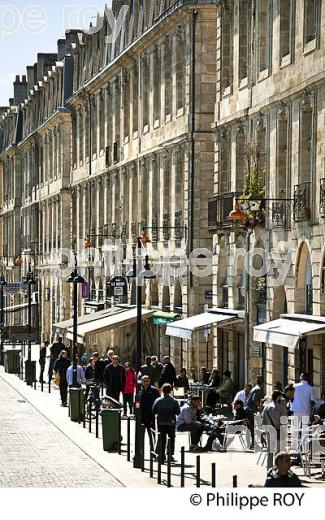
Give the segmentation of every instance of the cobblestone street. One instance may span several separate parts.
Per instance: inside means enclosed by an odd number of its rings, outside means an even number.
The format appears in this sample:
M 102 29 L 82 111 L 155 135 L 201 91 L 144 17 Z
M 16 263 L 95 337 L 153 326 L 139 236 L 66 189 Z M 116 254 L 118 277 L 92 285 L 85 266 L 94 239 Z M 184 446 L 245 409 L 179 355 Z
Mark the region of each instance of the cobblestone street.
M 1 461 L 0 478 L 0 487 L 121 487 L 120 483 L 104 469 L 87 455 L 30 404 L 23 399 L 21 395 L 0 378 L 0 457 Z

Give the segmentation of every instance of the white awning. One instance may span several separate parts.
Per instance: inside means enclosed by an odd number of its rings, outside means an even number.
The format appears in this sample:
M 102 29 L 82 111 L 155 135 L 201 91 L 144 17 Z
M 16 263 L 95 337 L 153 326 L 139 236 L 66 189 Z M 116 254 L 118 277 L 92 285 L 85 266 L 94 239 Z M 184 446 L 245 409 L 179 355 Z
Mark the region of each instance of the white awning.
M 265 343 L 270 343 L 290 348 L 296 348 L 301 338 L 308 336 L 325 333 L 325 320 L 323 321 L 318 320 L 312 321 L 313 316 L 310 316 L 310 321 L 294 319 L 295 315 L 291 315 L 292 317 L 288 318 L 289 315 L 284 315 L 287 316 L 254 327 L 254 341 Z
M 184 319 L 168 324 L 166 331 L 166 335 L 180 338 L 186 340 L 191 340 L 193 332 L 204 328 L 212 325 L 216 325 L 220 324 L 224 325 L 229 322 L 238 321 L 239 317 L 235 310 L 233 314 L 220 313 L 212 312 L 205 312 L 201 314 L 192 316 L 188 318 Z
M 138 309 L 134 308 L 130 310 L 125 310 L 103 318 L 94 320 L 84 324 L 78 325 L 77 331 L 78 335 L 78 342 L 83 343 L 86 335 L 93 333 L 104 332 L 115 328 L 119 328 L 130 324 L 135 322 L 137 318 L 137 310 Z M 142 309 L 142 319 L 150 318 L 153 314 L 155 310 Z M 73 332 L 72 327 L 69 327 L 66 334 L 66 339 L 73 340 Z

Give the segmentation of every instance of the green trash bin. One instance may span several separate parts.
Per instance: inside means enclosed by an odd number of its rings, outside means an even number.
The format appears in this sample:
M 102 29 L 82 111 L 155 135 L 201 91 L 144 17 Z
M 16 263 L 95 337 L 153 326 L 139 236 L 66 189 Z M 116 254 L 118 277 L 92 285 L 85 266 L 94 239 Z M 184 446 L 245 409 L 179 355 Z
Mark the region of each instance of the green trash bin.
M 13 374 L 16 374 L 20 372 L 20 363 L 21 347 L 19 346 L 6 346 L 8 347 L 4 347 L 3 351 L 4 355 L 4 362 L 5 372 Z
M 70 408 L 70 415 L 71 421 L 78 422 L 82 420 L 83 418 L 83 407 L 84 393 L 82 388 L 70 388 L 69 390 L 70 402 L 69 404 Z
M 121 434 L 121 408 L 104 408 L 100 413 L 102 421 L 102 425 L 103 447 L 104 451 L 113 452 L 119 450 L 119 445 Z

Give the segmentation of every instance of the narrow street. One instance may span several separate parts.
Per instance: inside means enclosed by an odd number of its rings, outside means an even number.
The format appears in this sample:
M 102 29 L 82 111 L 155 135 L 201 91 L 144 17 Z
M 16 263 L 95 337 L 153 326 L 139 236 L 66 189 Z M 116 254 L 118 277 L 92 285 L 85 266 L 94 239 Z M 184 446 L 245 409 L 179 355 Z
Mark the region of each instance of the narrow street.
M 121 485 L 115 478 L 87 455 L 29 403 L 16 391 L 0 377 L 0 457 L 1 461 L 0 476 L 0 487 L 121 487 Z

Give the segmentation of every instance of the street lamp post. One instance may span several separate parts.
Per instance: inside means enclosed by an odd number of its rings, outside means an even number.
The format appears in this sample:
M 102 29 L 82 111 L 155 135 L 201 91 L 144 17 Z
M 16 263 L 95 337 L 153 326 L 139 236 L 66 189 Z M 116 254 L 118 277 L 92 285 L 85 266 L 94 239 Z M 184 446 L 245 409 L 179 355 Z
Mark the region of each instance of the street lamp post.
M 4 274 L 1 274 L 0 281 L 0 330 L 1 334 L 0 353 L 0 365 L 4 365 L 3 352 L 3 338 L 4 318 L 4 288 L 7 284 L 3 275 Z
M 72 351 L 73 373 L 72 386 L 76 388 L 78 383 L 77 378 L 77 355 L 78 351 L 77 342 L 77 336 L 78 304 L 78 284 L 84 283 L 84 278 L 78 274 L 77 256 L 75 252 L 75 266 L 73 271 L 67 281 L 73 284 L 73 336 Z
M 31 355 L 31 342 L 32 320 L 32 286 L 36 284 L 36 282 L 31 267 L 31 263 L 29 263 L 28 272 L 23 280 L 23 284 L 27 286 L 28 309 L 27 330 L 27 334 L 28 340 L 27 338 L 28 348 L 28 356 L 27 365 L 28 367 L 26 376 L 26 381 L 27 385 L 32 386 L 33 382 L 32 366 Z
M 141 468 L 141 421 L 140 398 L 140 384 L 138 381 L 138 375 L 141 368 L 142 346 L 142 279 L 151 279 L 155 277 L 154 273 L 151 271 L 147 254 L 145 257 L 144 269 L 140 271 L 141 267 L 141 255 L 140 255 L 142 244 L 146 244 L 150 241 L 145 233 L 142 237 L 138 237 L 137 241 L 138 255 L 133 257 L 133 266 L 128 272 L 126 276 L 129 279 L 135 279 L 137 288 L 136 293 L 136 306 L 137 310 L 136 329 L 136 363 L 137 385 L 135 404 L 135 452 L 133 462 L 134 468 Z
M 245 268 L 245 343 L 244 347 L 245 351 L 245 381 L 249 380 L 249 361 L 250 339 L 250 278 L 249 274 L 250 258 L 250 238 L 255 228 L 259 223 L 256 217 L 257 212 L 259 211 L 263 200 L 253 200 L 241 205 L 246 209 L 249 209 L 253 215 L 252 221 L 249 221 L 245 212 L 241 210 L 239 203 L 236 200 L 235 209 L 231 211 L 227 219 L 235 224 L 241 224 L 247 229 L 246 238 L 246 254 L 247 256 L 244 268 Z

